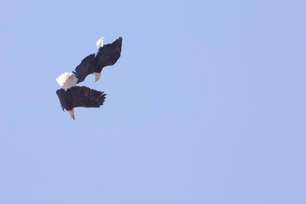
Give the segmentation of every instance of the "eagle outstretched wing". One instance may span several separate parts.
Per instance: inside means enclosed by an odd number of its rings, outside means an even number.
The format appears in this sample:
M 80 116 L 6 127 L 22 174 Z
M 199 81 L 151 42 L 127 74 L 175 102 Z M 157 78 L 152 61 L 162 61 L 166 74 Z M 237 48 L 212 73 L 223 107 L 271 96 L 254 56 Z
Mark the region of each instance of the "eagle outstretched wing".
M 81 87 L 77 86 L 71 88 L 70 93 L 72 97 L 72 107 L 86 107 L 88 108 L 93 107 L 97 108 L 104 104 L 106 94 L 103 92 L 88 88 L 89 87 L 83 86 Z
M 80 87 L 81 86 L 76 86 L 71 88 L 66 91 L 64 89 L 60 89 L 56 91 L 57 94 L 60 101 L 61 106 L 63 110 L 67 110 L 68 111 L 73 109 L 76 107 L 84 107 L 88 108 L 93 107 L 97 108 L 104 104 L 106 94 L 103 92 L 88 88 L 88 87 L 84 86 Z
M 99 48 L 99 50 L 96 56 L 96 63 L 97 69 L 96 67 L 96 72 L 101 72 L 103 68 L 107 66 L 114 65 L 120 57 L 121 56 L 122 42 L 122 38 L 120 37 L 113 42 L 114 43 L 104 45 L 103 47 Z
M 56 78 L 57 81 L 62 88 L 57 90 L 56 93 L 60 101 L 61 106 L 64 111 L 68 111 L 71 117 L 75 120 L 74 107 L 84 107 L 88 108 L 93 107 L 97 108 L 104 104 L 106 93 L 92 89 L 85 86 L 76 86 L 76 84 L 84 81 L 86 77 L 90 74 L 95 74 L 95 81 L 99 80 L 101 76 L 101 72 L 103 68 L 107 66 L 114 65 L 121 56 L 122 42 L 122 37 L 120 37 L 113 42 L 109 44 L 103 45 L 103 37 L 96 42 L 98 50 L 96 54 L 91 54 L 84 58 L 81 62 L 75 69 L 74 73 L 66 72 Z
M 96 68 L 95 59 L 95 54 L 90 54 L 82 60 L 80 64 L 76 67 L 74 72 L 73 72 L 78 79 L 77 83 L 79 83 L 85 80 L 85 79 L 88 75 L 94 73 Z
M 122 38 L 120 37 L 113 42 L 114 43 L 107 44 L 99 48 L 99 49 L 96 55 L 95 54 L 91 54 L 83 59 L 80 64 L 76 67 L 74 72 L 73 72 L 78 79 L 77 83 L 79 83 L 85 80 L 85 79 L 88 75 L 93 73 L 97 74 L 101 75 L 100 74 L 103 68 L 107 66 L 114 65 L 120 57 L 121 55 L 122 42 Z M 96 81 L 101 77 L 96 75 Z

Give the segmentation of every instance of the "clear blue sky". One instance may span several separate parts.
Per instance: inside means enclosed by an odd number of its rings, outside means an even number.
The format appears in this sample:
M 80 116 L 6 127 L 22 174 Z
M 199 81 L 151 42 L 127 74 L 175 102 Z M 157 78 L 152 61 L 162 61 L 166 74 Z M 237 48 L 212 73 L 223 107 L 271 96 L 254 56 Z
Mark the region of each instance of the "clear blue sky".
M 200 0 L 178 1 L 163 0 L 149 1 L 134 0 L 130 1 L 104 0 L 70 1 L 0 0 L 0 81 L 1 89 L 0 112 L 0 203 L 7 204 L 215 204 L 306 204 L 306 132 L 305 59 L 306 43 L 305 36 L 306 2 L 301 0 L 280 1 L 272 0 L 245 1 L 239 0 L 227 1 L 223 0 L 209 1 Z M 108 93 L 105 103 L 100 109 L 76 109 L 76 121 L 71 120 L 69 114 L 62 111 L 55 92 L 59 87 L 55 79 L 61 73 L 73 70 L 86 55 L 96 52 L 95 41 L 102 36 L 106 36 L 105 42 L 110 43 L 120 36 L 124 38 L 122 56 L 116 65 L 105 69 L 99 82 L 95 83 L 93 74 L 82 84 Z

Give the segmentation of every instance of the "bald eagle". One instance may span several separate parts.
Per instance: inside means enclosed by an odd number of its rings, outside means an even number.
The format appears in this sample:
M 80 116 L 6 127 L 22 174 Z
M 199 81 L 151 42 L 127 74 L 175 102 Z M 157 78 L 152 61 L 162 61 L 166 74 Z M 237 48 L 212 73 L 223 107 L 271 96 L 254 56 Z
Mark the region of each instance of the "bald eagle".
M 80 64 L 76 67 L 74 73 L 66 72 L 62 74 L 58 77 L 56 79 L 59 84 L 62 87 L 56 91 L 56 93 L 60 101 L 61 106 L 64 111 L 68 111 L 73 119 L 75 119 L 74 108 L 77 107 L 93 107 L 97 108 L 103 105 L 105 99 L 106 93 L 92 89 L 85 86 L 77 86 L 75 85 L 85 80 L 88 75 L 93 73 L 95 76 L 95 81 L 98 81 L 101 75 L 102 69 L 107 66 L 114 65 L 120 57 L 121 53 L 122 42 L 122 38 L 120 37 L 110 44 L 103 45 L 104 38 L 102 36 L 96 43 L 98 50 L 96 54 L 91 54 L 83 59 Z
M 56 79 L 61 86 L 62 88 L 57 90 L 56 93 L 60 101 L 61 106 L 63 110 L 64 111 L 68 111 L 73 120 L 74 118 L 75 120 L 74 108 L 79 107 L 84 107 L 88 108 L 92 107 L 97 108 L 103 105 L 105 98 L 106 94 L 103 92 L 88 88 L 89 87 L 84 86 L 80 87 L 81 86 L 75 86 L 77 82 L 77 78 L 71 73 L 66 72 L 61 75 Z
M 102 36 L 96 43 L 98 50 L 96 54 L 91 54 L 84 58 L 81 62 L 75 69 L 75 71 L 73 72 L 78 79 L 77 83 L 84 81 L 86 77 L 90 74 L 94 74 L 95 76 L 95 81 L 99 80 L 101 76 L 102 69 L 107 66 L 114 65 L 120 57 L 121 53 L 122 43 L 122 37 L 120 37 L 113 42 L 114 43 L 104 45 L 103 43 L 104 39 Z

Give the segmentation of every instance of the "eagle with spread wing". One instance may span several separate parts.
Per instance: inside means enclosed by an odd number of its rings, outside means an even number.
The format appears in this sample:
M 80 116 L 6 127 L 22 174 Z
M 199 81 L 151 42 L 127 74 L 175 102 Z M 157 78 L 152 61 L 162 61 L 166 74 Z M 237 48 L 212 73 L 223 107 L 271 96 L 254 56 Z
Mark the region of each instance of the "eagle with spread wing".
M 69 112 L 71 117 L 75 120 L 74 108 L 79 107 L 94 108 L 98 108 L 104 104 L 106 93 L 92 89 L 85 86 L 77 86 L 75 85 L 85 80 L 86 77 L 90 74 L 95 74 L 95 80 L 98 81 L 101 75 L 102 69 L 107 66 L 114 65 L 120 57 L 121 53 L 122 42 L 122 38 L 120 37 L 116 40 L 110 44 L 103 45 L 104 38 L 100 38 L 96 43 L 98 50 L 97 54 L 92 54 L 84 58 L 81 62 L 75 69 L 73 73 L 69 72 L 65 72 L 58 77 L 56 79 L 59 84 L 62 87 L 56 91 L 56 93 L 59 99 L 62 109 Z
M 76 87 L 72 87 L 65 91 L 64 89 L 58 89 L 56 92 L 60 101 L 61 106 L 63 110 L 64 111 L 68 111 L 73 120 L 74 118 L 75 120 L 74 108 L 79 107 L 84 107 L 88 108 L 91 107 L 98 108 L 104 104 L 106 94 L 103 92 L 88 88 L 88 87 L 84 86 L 80 87 L 81 86 L 74 86 Z
M 95 76 L 95 81 L 99 80 L 101 76 L 102 69 L 107 66 L 114 65 L 120 57 L 121 55 L 122 41 L 122 37 L 120 37 L 114 41 L 115 42 L 109 44 L 103 45 L 104 38 L 103 37 L 98 40 L 96 44 L 99 51 L 95 54 L 91 54 L 84 58 L 78 66 L 76 67 L 74 72 L 73 72 L 78 79 L 78 83 L 84 81 L 86 77 L 90 74 L 94 74 Z

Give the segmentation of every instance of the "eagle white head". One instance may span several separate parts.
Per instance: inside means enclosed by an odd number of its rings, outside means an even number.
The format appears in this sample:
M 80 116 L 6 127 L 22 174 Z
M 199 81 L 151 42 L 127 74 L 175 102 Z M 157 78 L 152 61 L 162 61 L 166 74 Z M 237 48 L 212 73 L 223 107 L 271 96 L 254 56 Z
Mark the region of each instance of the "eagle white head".
M 104 46 L 104 41 L 105 37 L 101 37 L 101 38 L 97 40 L 96 44 L 98 51 L 99 49 L 100 48 Z
M 73 73 L 69 72 L 66 72 L 62 74 L 56 78 L 56 80 L 59 84 L 65 91 L 70 88 L 76 86 L 78 79 Z

